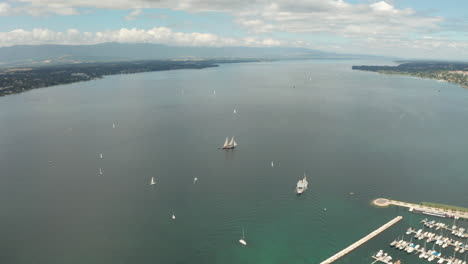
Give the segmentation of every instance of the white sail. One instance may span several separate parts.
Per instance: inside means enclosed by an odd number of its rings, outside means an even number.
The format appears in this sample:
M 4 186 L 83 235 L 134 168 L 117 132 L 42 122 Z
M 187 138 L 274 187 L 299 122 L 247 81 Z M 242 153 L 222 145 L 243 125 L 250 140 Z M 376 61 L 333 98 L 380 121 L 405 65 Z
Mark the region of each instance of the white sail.
M 233 146 L 236 147 L 237 145 L 237 144 L 234 140 Z
M 213 95 L 216 95 L 216 91 L 214 89 L 213 91 Z
M 197 182 L 198 178 L 196 177 L 195 176 L 193 183 L 194 184 Z
M 235 108 L 233 111 L 233 114 L 237 114 L 237 112 Z
M 247 244 L 247 242 L 245 240 L 244 229 L 242 229 L 242 237 L 239 241 L 242 245 L 246 246 Z
M 275 162 L 271 161 L 271 167 L 274 167 L 274 163 Z
M 230 142 L 229 141 L 229 146 L 236 146 L 234 145 L 235 143 L 234 138 L 233 136 Z
M 103 154 L 101 152 L 100 157 L 102 160 L 103 158 Z
M 113 124 L 113 128 L 117 127 L 116 126 L 114 122 Z
M 156 184 L 156 180 L 155 182 L 154 177 L 153 178 L 152 176 L 150 185 L 155 185 Z
M 229 146 L 228 145 L 228 138 L 227 136 L 224 144 L 223 147 Z
M 102 170 L 103 169 L 99 168 L 99 174 L 102 175 L 103 175 Z
M 303 180 L 299 180 L 297 184 L 297 188 L 304 188 L 305 186 Z

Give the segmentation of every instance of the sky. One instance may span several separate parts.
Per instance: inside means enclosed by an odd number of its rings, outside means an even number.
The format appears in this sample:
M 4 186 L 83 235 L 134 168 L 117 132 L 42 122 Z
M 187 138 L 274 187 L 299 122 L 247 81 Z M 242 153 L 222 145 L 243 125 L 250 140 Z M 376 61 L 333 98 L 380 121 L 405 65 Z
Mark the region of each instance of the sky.
M 301 47 L 331 52 L 393 56 L 410 58 L 446 59 L 468 60 L 468 0 L 284 0 L 82 0 L 0 0 L 0 46 L 51 44 L 72 44 L 77 45 L 110 42 L 135 43 L 154 43 L 179 46 L 210 46 Z

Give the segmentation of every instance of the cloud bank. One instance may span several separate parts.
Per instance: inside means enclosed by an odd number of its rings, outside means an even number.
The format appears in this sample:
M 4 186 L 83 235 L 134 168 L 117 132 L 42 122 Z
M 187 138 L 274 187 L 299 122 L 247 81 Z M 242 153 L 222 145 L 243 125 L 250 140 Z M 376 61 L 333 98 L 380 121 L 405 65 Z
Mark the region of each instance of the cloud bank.
M 109 42 L 132 43 L 153 43 L 180 46 L 207 46 L 211 47 L 224 46 L 280 46 L 282 42 L 269 38 L 255 38 L 251 37 L 241 38 L 226 38 L 220 37 L 214 34 L 193 32 L 194 33 L 175 32 L 169 28 L 165 27 L 156 27 L 148 30 L 133 28 L 130 29 L 124 28 L 117 30 L 93 32 L 81 32 L 75 29 L 69 29 L 63 32 L 52 31 L 48 29 L 34 29 L 30 31 L 18 29 L 7 32 L 0 32 L 0 47 L 16 45 L 58 44 L 74 45 L 85 44 L 93 44 Z
M 246 46 L 268 46 L 283 45 L 307 47 L 339 52 L 350 52 L 405 56 L 416 56 L 437 55 L 454 58 L 468 55 L 468 42 L 462 38 L 438 37 L 455 30 L 444 28 L 445 18 L 421 14 L 410 8 L 397 8 L 388 1 L 372 1 L 368 3 L 352 4 L 342 0 L 135 0 L 131 1 L 125 0 L 11 0 L 6 3 L 0 3 L 0 16 L 27 14 L 35 16 L 52 15 L 74 15 L 94 9 L 128 10 L 129 14 L 123 18 L 128 21 L 138 19 L 141 13 L 150 8 L 164 8 L 192 13 L 216 12 L 226 14 L 249 37 L 239 38 L 222 37 L 209 33 L 188 33 L 174 32 L 168 28 L 138 29 L 134 28 L 130 29 L 123 28 L 119 30 L 77 33 L 81 39 L 68 32 L 55 32 L 44 29 L 35 29 L 31 31 L 19 30 L 1 33 L 0 45 L 5 46 L 19 44 L 26 44 L 26 39 L 37 44 L 54 42 L 64 44 L 91 44 L 105 41 L 162 43 L 171 45 Z

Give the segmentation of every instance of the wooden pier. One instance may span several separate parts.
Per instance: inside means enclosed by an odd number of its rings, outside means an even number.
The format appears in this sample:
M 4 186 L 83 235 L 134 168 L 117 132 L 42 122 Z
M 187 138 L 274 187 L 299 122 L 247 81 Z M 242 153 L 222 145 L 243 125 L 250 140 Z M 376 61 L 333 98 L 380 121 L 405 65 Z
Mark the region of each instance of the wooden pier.
M 404 202 L 383 198 L 378 198 L 373 201 L 374 205 L 382 207 L 386 207 L 390 205 L 393 205 L 402 207 L 406 207 L 410 209 L 410 211 L 416 210 L 424 213 L 425 212 L 431 214 L 436 214 L 432 216 L 437 216 L 437 214 L 443 214 L 450 218 L 457 218 L 468 219 L 468 212 L 454 210 L 450 210 L 422 205 L 418 204 Z
M 382 232 L 401 220 L 403 218 L 402 216 L 398 216 L 384 225 L 379 228 L 361 239 L 344 249 L 321 263 L 322 264 L 326 264 L 331 263 L 335 261 L 354 250 Z

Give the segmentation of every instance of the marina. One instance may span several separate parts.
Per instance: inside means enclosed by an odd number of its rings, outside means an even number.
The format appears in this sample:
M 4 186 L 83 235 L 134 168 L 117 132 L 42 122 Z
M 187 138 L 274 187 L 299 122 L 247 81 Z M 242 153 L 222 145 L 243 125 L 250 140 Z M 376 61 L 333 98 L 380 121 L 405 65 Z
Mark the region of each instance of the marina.
M 465 228 L 455 226 L 455 220 L 452 226 L 453 227 L 451 227 L 444 223 L 433 220 L 430 221 L 426 218 L 421 221 L 424 225 L 425 226 L 432 229 L 432 228 L 436 230 L 443 229 L 448 231 L 455 236 L 457 236 L 461 238 L 468 238 L 468 233 L 467 233 Z
M 396 240 L 392 242 L 391 241 L 390 246 L 396 249 L 404 251 L 409 254 L 413 253 L 421 259 L 426 259 L 430 262 L 436 259 L 436 263 L 457 264 L 466 264 L 466 259 L 463 261 L 462 259 L 455 257 L 455 251 L 452 256 L 443 256 L 440 252 L 436 251 L 434 246 L 429 250 L 424 246 L 418 245 L 420 244 L 415 244 L 410 241 L 401 240 L 397 241 Z M 465 256 L 466 258 L 466 253 Z
M 373 238 L 379 234 L 392 226 L 404 218 L 401 216 L 397 216 L 397 217 L 393 219 L 379 228 L 369 234 L 336 254 L 329 258 L 324 261 L 321 262 L 321 264 L 325 264 L 332 263 L 347 254 L 359 247 Z
M 429 262 L 453 264 L 466 264 L 466 259 L 468 251 L 468 238 L 465 239 L 464 234 L 465 228 L 457 227 L 455 224 L 457 219 L 454 219 L 451 228 L 448 224 L 432 220 L 430 221 L 426 218 L 419 222 L 424 226 L 417 230 L 411 227 L 407 229 L 406 233 L 392 241 L 389 245 L 396 249 L 407 253 L 416 255 L 420 259 L 425 259 Z M 409 236 L 405 239 L 405 235 Z M 432 230 L 436 232 L 429 232 Z
M 408 229 L 407 234 L 413 234 L 414 232 L 414 238 L 418 239 L 419 240 L 424 240 L 428 243 L 433 242 L 437 245 L 439 245 L 443 248 L 450 246 L 454 247 L 456 252 L 460 250 L 460 254 L 468 250 L 468 245 L 467 245 L 462 242 L 449 237 L 445 237 L 442 235 L 437 235 L 434 233 L 428 232 L 424 232 L 424 234 L 422 228 L 417 231 L 413 229 L 409 228 L 411 229 Z

